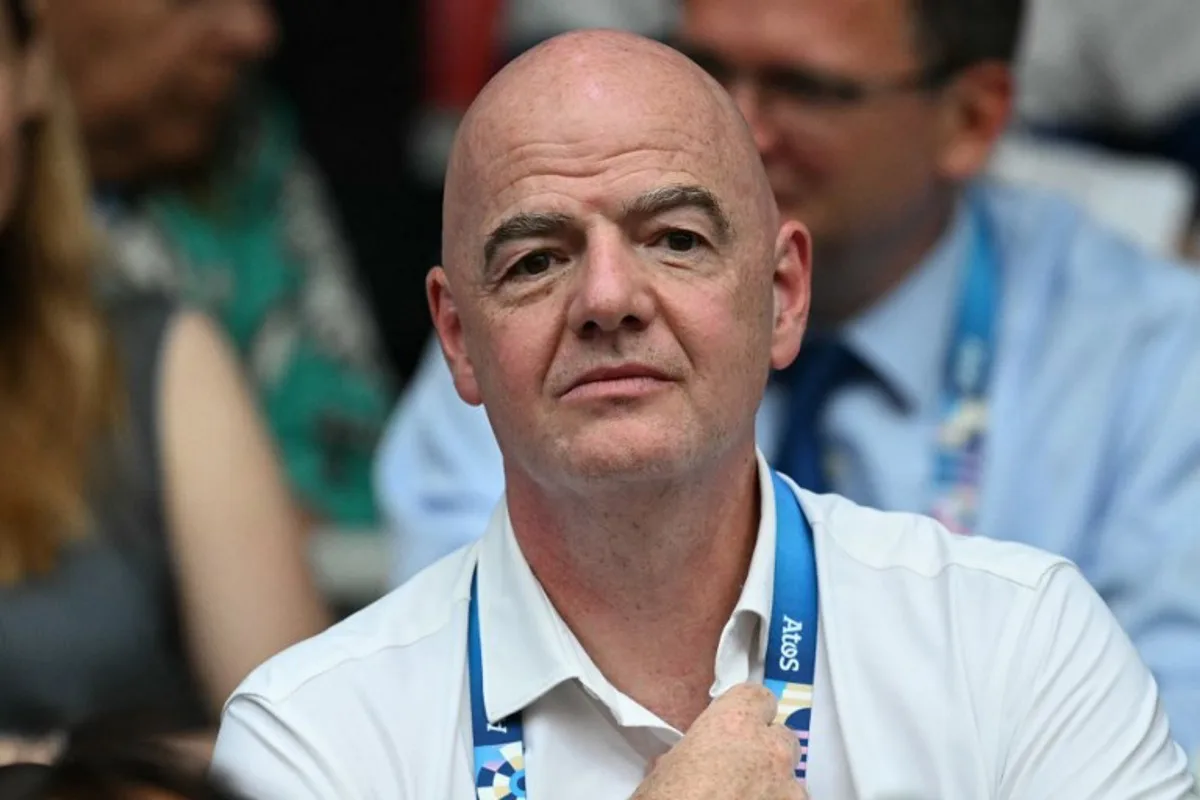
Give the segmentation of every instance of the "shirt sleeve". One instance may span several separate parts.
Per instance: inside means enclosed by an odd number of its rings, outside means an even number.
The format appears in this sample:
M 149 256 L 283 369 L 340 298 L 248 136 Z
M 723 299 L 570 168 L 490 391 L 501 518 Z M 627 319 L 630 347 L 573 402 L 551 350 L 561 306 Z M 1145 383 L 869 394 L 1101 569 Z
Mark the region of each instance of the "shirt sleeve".
M 429 343 L 418 372 L 394 415 L 377 456 L 376 471 L 377 494 L 393 545 L 394 560 L 391 578 L 396 586 L 447 554 L 480 538 L 503 492 L 503 459 L 484 409 L 466 404 L 458 395 L 436 339 Z
M 1200 306 L 1187 306 L 1176 324 L 1168 324 L 1166 314 L 1136 362 L 1142 366 L 1129 377 L 1128 400 L 1118 422 L 1124 439 L 1112 457 L 1114 470 L 1092 538 L 1091 552 L 1081 555 L 1080 565 L 1088 579 L 1106 601 L 1157 680 L 1175 737 L 1191 754 L 1200 750 L 1200 537 L 1197 533 L 1197 518 L 1200 513 L 1200 414 L 1196 413 L 1200 385 Z M 1193 282 L 1179 288 L 1198 298 Z
M 244 694 L 234 696 L 226 706 L 216 744 L 211 769 L 214 775 L 229 784 L 235 791 L 258 800 L 326 800 L 330 798 L 351 798 L 357 796 L 352 787 L 341 779 L 330 761 L 328 748 L 306 736 L 283 719 L 261 698 Z
M 1155 682 L 1105 604 L 1074 567 L 1064 565 L 1047 574 L 1027 615 L 1006 688 L 1005 717 L 1000 723 L 1007 752 L 1001 752 L 998 797 L 1025 800 L 1084 797 L 1094 800 L 1139 798 L 1162 800 L 1197 797 L 1183 750 L 1173 741 Z

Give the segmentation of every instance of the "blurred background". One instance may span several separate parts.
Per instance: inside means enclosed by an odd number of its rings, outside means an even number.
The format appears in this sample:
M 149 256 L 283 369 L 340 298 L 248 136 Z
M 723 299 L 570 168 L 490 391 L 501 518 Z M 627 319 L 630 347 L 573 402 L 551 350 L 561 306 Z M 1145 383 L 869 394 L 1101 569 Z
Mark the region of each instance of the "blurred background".
M 49 734 L 154 684 L 195 730 L 208 730 L 221 699 L 255 663 L 377 598 L 429 560 L 387 508 L 388 496 L 426 477 L 421 466 L 389 468 L 376 455 L 394 412 L 401 418 L 421 363 L 434 357 L 423 279 L 440 254 L 441 179 L 457 121 L 491 74 L 521 51 L 564 30 L 620 27 L 673 43 L 683 9 L 673 0 L 8 0 L 0 75 L 0 198 L 8 215 L 2 247 L 0 443 L 0 761 L 42 757 Z M 1062 195 L 1114 235 L 1111 249 L 1194 268 L 1200 252 L 1200 5 L 1193 0 L 1029 0 L 1022 23 L 1012 115 L 987 164 L 992 179 Z M 758 64 L 760 90 L 824 103 L 885 91 L 865 76 L 858 84 L 783 68 Z M 1200 398 L 1171 396 L 1179 414 Z M 495 500 L 489 487 L 478 499 L 483 515 Z M 132 652 L 146 665 L 122 671 Z M 429 474 L 445 467 L 430 453 Z

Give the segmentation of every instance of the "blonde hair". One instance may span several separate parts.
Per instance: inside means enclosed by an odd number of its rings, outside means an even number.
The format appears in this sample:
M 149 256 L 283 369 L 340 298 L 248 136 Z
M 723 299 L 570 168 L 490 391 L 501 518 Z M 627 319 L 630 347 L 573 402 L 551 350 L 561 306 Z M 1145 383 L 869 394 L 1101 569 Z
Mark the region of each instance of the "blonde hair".
M 98 253 L 88 176 L 65 86 L 56 78 L 48 110 L 23 131 L 23 163 L 19 165 L 17 198 L 0 240 L 0 586 L 52 570 L 65 543 L 86 531 L 88 480 L 102 435 L 119 421 L 122 396 L 111 333 L 97 301 L 92 272 Z

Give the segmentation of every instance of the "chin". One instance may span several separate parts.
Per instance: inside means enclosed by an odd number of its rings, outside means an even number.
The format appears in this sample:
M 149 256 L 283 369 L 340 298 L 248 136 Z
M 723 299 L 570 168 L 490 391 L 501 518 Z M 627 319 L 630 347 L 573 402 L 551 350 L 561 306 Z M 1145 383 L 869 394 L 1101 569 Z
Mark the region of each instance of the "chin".
M 203 129 L 196 129 L 183 132 L 171 138 L 165 138 L 148 154 L 149 170 L 155 174 L 170 175 L 182 180 L 197 180 L 206 175 L 213 166 L 218 153 L 216 136 Z
M 624 426 L 627 430 L 595 430 L 574 438 L 563 448 L 561 462 L 565 471 L 581 479 L 619 482 L 671 478 L 685 473 L 696 462 L 697 444 L 689 439 L 680 425 L 633 425 Z

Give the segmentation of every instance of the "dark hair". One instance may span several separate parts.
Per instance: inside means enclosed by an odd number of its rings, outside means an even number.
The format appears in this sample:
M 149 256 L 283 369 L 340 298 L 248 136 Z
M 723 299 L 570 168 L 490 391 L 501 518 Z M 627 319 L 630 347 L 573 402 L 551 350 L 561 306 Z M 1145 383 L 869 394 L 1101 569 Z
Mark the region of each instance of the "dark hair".
M 206 768 L 168 744 L 157 729 L 103 720 L 80 726 L 71 733 L 60 756 L 51 765 L 17 764 L 0 767 L 0 800 L 132 800 L 152 789 L 185 800 L 246 800 L 206 773 Z
M 23 47 L 27 44 L 32 34 L 32 22 L 27 5 L 28 0 L 4 0 L 9 20 L 13 28 L 14 37 L 17 44 Z
M 1025 15 L 1026 0 L 909 0 L 915 21 L 917 46 L 925 64 L 942 70 L 957 71 L 984 61 L 994 60 L 1009 63 L 1015 61 Z

